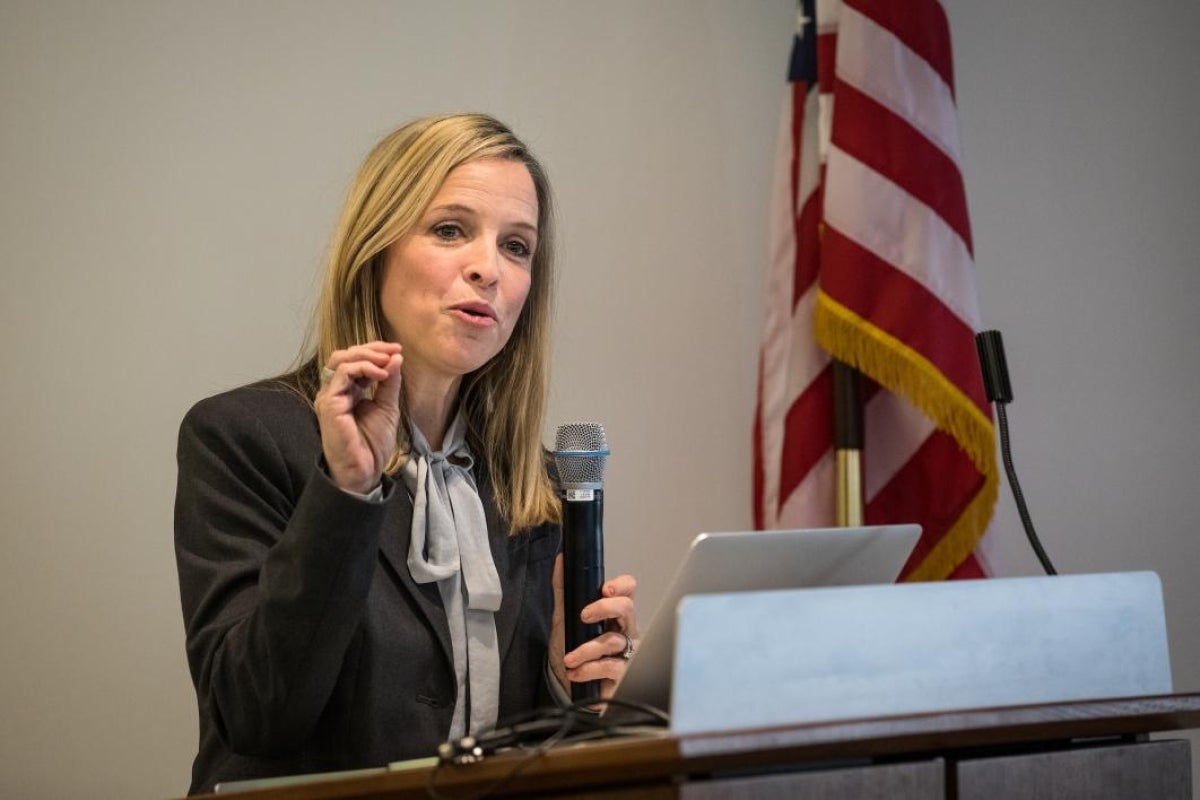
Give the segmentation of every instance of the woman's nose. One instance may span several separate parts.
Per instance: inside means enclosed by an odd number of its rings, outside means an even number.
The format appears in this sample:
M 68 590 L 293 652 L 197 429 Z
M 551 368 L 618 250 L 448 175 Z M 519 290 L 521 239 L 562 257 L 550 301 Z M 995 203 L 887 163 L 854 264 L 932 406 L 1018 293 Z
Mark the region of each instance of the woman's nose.
M 490 286 L 498 281 L 500 274 L 500 255 L 494 247 L 481 243 L 471 249 L 464 269 L 468 282 L 484 286 Z

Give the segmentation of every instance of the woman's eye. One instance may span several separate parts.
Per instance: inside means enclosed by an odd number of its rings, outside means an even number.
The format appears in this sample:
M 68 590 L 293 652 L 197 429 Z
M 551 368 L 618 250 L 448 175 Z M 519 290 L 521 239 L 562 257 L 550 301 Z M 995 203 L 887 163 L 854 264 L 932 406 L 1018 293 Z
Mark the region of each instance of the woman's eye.
M 435 235 L 444 240 L 452 240 L 460 236 L 462 232 L 460 227 L 456 224 L 452 223 L 443 223 L 438 225 L 434 226 L 433 231 Z
M 511 240 L 504 244 L 505 249 L 514 255 L 522 258 L 530 256 L 532 251 L 524 242 L 517 240 Z

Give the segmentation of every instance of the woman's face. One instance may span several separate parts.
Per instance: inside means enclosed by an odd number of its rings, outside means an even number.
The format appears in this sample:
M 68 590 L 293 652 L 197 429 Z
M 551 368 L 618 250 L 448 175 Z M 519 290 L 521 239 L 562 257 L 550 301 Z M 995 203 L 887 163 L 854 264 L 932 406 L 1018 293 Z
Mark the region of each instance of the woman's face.
M 405 378 L 453 381 L 483 365 L 506 346 L 530 290 L 532 255 L 537 245 L 538 201 L 528 169 L 519 161 L 485 159 L 461 165 L 449 174 L 418 225 L 386 251 L 380 298 L 387 336 L 403 346 Z

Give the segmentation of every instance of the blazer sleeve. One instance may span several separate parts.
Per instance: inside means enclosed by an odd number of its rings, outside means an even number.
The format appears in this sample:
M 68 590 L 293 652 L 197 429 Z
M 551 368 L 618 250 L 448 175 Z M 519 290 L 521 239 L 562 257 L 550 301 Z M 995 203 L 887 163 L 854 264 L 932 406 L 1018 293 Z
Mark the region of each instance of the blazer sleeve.
M 175 510 L 175 542 L 190 668 L 203 714 L 210 714 L 220 736 L 234 752 L 246 755 L 276 755 L 294 749 L 310 737 L 334 688 L 347 649 L 362 620 L 377 557 L 384 506 L 340 492 L 319 465 L 320 446 L 311 412 L 299 398 L 271 399 L 265 406 L 244 389 L 198 403 L 183 420 L 178 441 L 178 479 Z

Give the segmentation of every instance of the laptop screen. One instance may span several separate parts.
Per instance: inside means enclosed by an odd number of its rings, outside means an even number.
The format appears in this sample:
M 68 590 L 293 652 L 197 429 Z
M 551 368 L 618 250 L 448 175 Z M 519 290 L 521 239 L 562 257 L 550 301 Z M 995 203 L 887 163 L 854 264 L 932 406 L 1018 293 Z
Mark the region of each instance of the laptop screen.
M 645 704 L 668 711 L 674 654 L 676 613 L 680 601 L 687 595 L 725 592 L 886 583 L 894 582 L 919 538 L 921 529 L 916 524 L 871 527 L 717 533 L 700 534 L 690 545 L 661 603 L 645 629 L 638 648 L 614 694 L 614 699 Z M 608 706 L 604 714 L 620 718 L 626 713 L 616 704 Z

